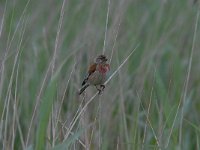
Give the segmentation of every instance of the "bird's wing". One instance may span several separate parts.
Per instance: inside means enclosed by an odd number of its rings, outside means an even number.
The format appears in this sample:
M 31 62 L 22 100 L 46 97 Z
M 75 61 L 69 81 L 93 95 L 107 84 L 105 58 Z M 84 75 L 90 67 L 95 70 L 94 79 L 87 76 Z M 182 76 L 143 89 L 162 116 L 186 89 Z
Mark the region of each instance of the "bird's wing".
M 88 70 L 88 75 L 87 76 L 82 83 L 82 86 L 86 84 L 90 75 L 94 72 L 95 72 L 97 65 L 98 64 L 94 63 L 91 65 L 90 66 Z
M 91 65 L 90 66 L 88 70 L 88 76 L 89 76 L 94 72 L 95 72 L 97 65 L 98 64 L 94 63 Z

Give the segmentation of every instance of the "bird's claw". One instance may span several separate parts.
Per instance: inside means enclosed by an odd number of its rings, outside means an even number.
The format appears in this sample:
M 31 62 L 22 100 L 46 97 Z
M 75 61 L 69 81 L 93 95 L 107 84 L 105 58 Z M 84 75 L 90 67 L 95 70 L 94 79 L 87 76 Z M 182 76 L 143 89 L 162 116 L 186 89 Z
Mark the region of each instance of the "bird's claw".
M 102 94 L 102 90 L 98 89 L 98 95 Z
M 103 90 L 104 92 L 105 85 L 101 84 L 103 85 L 100 85 L 100 89 L 98 88 L 97 88 L 99 96 L 102 92 Z
M 105 86 L 106 85 L 101 84 L 103 85 L 100 85 L 102 92 L 104 90 Z

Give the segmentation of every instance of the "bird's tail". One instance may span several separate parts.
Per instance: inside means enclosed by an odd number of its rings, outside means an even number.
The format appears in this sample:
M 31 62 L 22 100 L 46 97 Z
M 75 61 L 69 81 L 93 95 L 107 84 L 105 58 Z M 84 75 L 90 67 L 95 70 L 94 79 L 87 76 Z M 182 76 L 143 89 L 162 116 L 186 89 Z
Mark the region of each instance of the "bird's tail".
M 89 77 L 86 77 L 82 83 L 82 87 L 83 86 L 87 83 Z
M 90 84 L 86 84 L 83 86 L 82 87 L 79 91 L 79 95 L 81 95 L 84 90 L 85 92 L 85 90 L 89 85 Z

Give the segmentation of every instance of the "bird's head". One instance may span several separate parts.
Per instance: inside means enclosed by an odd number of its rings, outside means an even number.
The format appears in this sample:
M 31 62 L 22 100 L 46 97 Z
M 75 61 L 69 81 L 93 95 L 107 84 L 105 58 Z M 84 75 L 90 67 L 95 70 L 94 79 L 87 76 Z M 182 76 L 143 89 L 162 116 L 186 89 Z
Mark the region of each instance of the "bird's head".
M 99 55 L 95 60 L 95 61 L 97 64 L 106 63 L 108 59 L 107 59 L 105 55 Z

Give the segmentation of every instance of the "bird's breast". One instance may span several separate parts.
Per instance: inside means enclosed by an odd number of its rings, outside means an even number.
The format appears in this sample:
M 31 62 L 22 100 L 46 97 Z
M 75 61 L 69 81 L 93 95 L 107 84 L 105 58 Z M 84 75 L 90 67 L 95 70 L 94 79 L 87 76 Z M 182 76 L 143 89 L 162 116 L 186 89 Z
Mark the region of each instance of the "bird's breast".
M 107 64 L 103 65 L 100 65 L 98 66 L 98 70 L 99 72 L 104 74 L 108 72 L 110 69 L 109 65 Z
M 100 73 L 99 71 L 95 71 L 94 73 L 89 76 L 89 80 L 88 80 L 90 84 L 94 85 L 98 85 L 103 84 L 106 80 L 106 74 L 104 73 Z

